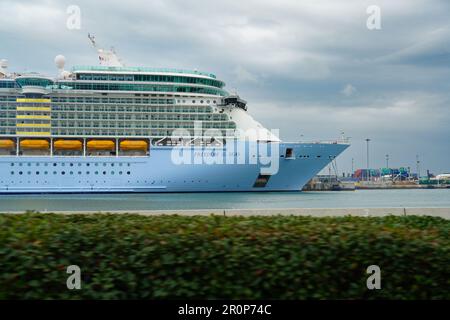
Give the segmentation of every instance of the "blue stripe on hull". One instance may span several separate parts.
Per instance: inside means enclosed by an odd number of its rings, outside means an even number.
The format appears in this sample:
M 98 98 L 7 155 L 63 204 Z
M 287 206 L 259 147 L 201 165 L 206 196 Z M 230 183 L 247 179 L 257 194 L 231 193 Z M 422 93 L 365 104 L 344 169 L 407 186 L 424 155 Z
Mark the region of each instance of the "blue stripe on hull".
M 330 162 L 330 156 L 337 156 L 349 146 L 342 144 L 296 144 L 279 143 L 279 155 L 285 155 L 286 148 L 292 148 L 295 156 L 292 160 L 280 156 L 278 172 L 270 177 L 265 187 L 258 188 L 253 186 L 262 166 L 258 164 L 174 164 L 171 159 L 172 147 L 152 147 L 150 157 L 94 157 L 4 156 L 0 156 L 0 193 L 102 193 L 125 192 L 213 192 L 236 191 L 298 191 L 315 175 Z M 228 152 L 227 148 L 215 149 L 216 153 Z M 299 156 L 308 154 L 308 158 Z M 201 150 L 212 150 L 205 148 Z

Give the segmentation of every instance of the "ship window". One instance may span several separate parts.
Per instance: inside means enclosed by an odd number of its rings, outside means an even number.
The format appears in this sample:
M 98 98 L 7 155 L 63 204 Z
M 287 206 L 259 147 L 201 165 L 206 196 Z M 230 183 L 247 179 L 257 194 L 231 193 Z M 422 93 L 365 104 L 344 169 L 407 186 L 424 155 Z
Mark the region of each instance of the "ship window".
M 65 175 L 65 171 L 62 171 L 61 174 L 64 175 Z
M 14 163 L 11 163 L 11 166 L 14 166 Z
M 130 171 L 127 171 L 127 175 L 130 175 Z
M 53 174 L 56 175 L 58 173 L 55 171 L 53 171 Z
M 68 174 L 73 175 L 73 171 L 69 171 L 71 172 Z
M 13 175 L 14 175 L 14 171 L 11 171 L 10 174 Z
M 292 158 L 294 155 L 293 148 L 287 148 L 286 150 L 285 157 L 288 158 Z
M 45 171 L 44 174 L 47 175 L 48 173 L 48 171 Z
M 55 163 L 53 163 L 53 166 L 56 167 L 58 165 Z
M 36 171 L 36 175 L 39 175 L 41 173 L 38 171 Z
M 119 175 L 122 175 L 122 171 L 119 171 Z
M 98 171 L 95 171 L 95 175 L 98 175 Z
M 106 175 L 106 171 L 103 171 L 103 175 Z

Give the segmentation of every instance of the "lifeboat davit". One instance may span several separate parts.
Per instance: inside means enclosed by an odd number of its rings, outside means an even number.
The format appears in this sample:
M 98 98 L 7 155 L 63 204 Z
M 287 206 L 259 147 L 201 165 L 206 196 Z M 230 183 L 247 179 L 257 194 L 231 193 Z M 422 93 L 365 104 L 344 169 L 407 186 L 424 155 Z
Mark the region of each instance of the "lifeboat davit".
M 20 145 L 21 149 L 31 149 L 36 150 L 49 149 L 50 145 L 49 141 L 45 140 L 39 140 L 28 139 L 20 141 Z
M 91 140 L 87 142 L 87 148 L 91 150 L 102 150 L 113 151 L 115 148 L 115 144 L 113 141 L 107 140 Z
M 146 141 L 142 140 L 125 140 L 120 142 L 120 149 L 124 151 L 147 151 L 148 149 L 148 144 Z
M 82 142 L 78 140 L 58 140 L 54 142 L 54 149 L 57 150 L 82 150 Z
M 14 149 L 15 147 L 15 142 L 13 140 L 7 139 L 0 139 L 0 149 Z

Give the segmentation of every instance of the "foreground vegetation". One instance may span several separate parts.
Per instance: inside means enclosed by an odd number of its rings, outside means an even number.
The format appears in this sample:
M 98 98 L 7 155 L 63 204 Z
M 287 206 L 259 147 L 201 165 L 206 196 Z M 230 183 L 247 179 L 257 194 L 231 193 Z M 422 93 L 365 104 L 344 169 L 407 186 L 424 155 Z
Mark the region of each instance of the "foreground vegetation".
M 63 215 L 30 213 L 22 215 L 0 214 L 0 299 L 163 299 L 167 298 L 318 299 L 356 299 L 377 298 L 400 299 L 450 299 L 450 242 L 449 237 L 450 221 L 439 218 L 414 216 L 373 218 L 347 217 L 323 218 L 285 216 L 269 217 L 209 217 L 116 215 Z M 82 289 L 69 291 L 66 286 L 68 265 L 78 265 L 81 269 Z M 381 290 L 368 290 L 366 286 L 367 277 L 366 268 L 375 264 L 381 267 Z

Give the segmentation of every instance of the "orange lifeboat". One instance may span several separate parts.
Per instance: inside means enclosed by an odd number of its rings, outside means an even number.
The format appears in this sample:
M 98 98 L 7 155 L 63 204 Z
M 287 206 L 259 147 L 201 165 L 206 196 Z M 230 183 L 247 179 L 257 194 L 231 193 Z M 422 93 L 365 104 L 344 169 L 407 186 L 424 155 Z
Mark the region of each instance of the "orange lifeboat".
M 120 149 L 124 151 L 147 151 L 148 149 L 148 144 L 146 141 L 142 140 L 125 140 L 120 142 Z
M 20 141 L 20 147 L 23 149 L 40 150 L 45 149 L 49 149 L 50 145 L 49 141 L 45 140 L 39 140 L 28 139 Z
M 0 149 L 14 149 L 15 147 L 15 142 L 13 140 L 7 139 L 1 139 L 0 142 Z
M 54 142 L 54 146 L 55 150 L 81 150 L 82 148 L 82 142 L 78 140 L 58 140 Z
M 115 149 L 115 144 L 113 141 L 109 140 L 91 140 L 87 142 L 87 148 L 91 150 L 95 150 L 112 151 Z

